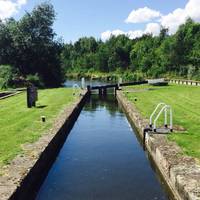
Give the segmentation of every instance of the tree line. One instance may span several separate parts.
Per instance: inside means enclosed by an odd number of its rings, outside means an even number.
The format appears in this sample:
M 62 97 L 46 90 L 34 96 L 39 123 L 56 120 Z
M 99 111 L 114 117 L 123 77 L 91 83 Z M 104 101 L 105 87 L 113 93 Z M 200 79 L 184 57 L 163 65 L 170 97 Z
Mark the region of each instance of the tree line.
M 125 73 L 132 78 L 137 78 L 136 74 L 140 74 L 141 78 L 152 78 L 164 76 L 165 77 L 176 77 L 200 80 L 200 23 L 196 23 L 192 19 L 188 19 L 185 24 L 181 25 L 175 35 L 168 35 L 168 28 L 161 28 L 159 36 L 155 37 L 150 34 L 143 35 L 141 38 L 131 40 L 128 36 L 122 35 L 116 36 L 118 37 L 113 36 L 105 42 L 103 42 L 92 37 L 86 38 L 87 37 L 81 38 L 73 44 L 65 44 L 61 55 L 62 65 L 66 72 L 66 73 L 75 72 L 104 72 L 118 72 L 122 74 Z
M 161 28 L 160 35 L 155 37 L 150 34 L 146 34 L 139 38 L 131 39 L 125 35 L 113 36 L 104 42 L 93 37 L 84 37 L 73 43 L 64 44 L 62 40 L 57 38 L 55 33 L 52 27 L 55 19 L 55 12 L 53 6 L 49 3 L 42 3 L 34 8 L 32 12 L 26 14 L 18 21 L 12 18 L 5 21 L 0 21 L 0 87 L 16 86 L 25 84 L 30 81 L 40 87 L 56 87 L 61 86 L 66 76 L 72 73 L 82 74 L 87 73 L 98 73 L 98 72 L 124 75 L 128 79 L 136 80 L 148 78 L 162 77 L 177 77 L 191 79 L 200 80 L 200 23 L 195 22 L 191 19 L 188 19 L 185 24 L 181 25 L 174 35 L 168 35 L 168 28 Z

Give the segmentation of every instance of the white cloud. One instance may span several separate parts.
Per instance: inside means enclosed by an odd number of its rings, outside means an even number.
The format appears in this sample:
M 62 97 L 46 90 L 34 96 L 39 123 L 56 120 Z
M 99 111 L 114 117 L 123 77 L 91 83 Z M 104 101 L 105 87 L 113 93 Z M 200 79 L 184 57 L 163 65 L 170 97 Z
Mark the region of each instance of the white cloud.
M 118 35 L 123 34 L 128 36 L 129 38 L 134 39 L 140 37 L 145 34 L 149 33 L 155 36 L 159 35 L 161 26 L 165 27 L 169 29 L 169 34 L 174 34 L 177 30 L 180 25 L 185 23 L 188 17 L 192 18 L 195 22 L 200 22 L 200 0 L 188 0 L 188 1 L 184 8 L 178 8 L 171 12 L 166 15 L 163 15 L 158 11 L 153 10 L 146 7 L 145 8 L 141 8 L 137 10 L 134 10 L 131 12 L 126 20 L 127 23 L 140 23 L 147 22 L 151 20 L 157 21 L 155 22 L 157 23 L 153 22 L 146 24 L 145 30 L 133 30 L 126 32 L 125 32 L 121 30 L 107 31 L 102 33 L 101 36 L 102 40 L 104 41 L 108 39 L 113 35 L 117 36 Z
M 153 10 L 147 7 L 143 7 L 145 8 L 140 8 L 136 10 L 134 10 L 130 13 L 128 17 L 125 21 L 127 23 L 137 23 L 148 22 L 152 20 L 153 19 L 157 18 L 161 16 L 161 13 L 159 11 Z
M 21 6 L 25 5 L 27 2 L 27 0 L 19 0 L 15 1 L 9 0 L 0 0 L 0 19 L 3 20 L 12 16 L 17 13 L 18 13 L 19 9 L 21 9 Z
M 151 35 L 155 36 L 159 35 L 160 31 L 160 25 L 157 23 L 150 23 L 148 24 L 147 24 L 145 29 L 144 31 L 142 30 L 136 30 L 125 32 L 121 30 L 116 29 L 118 30 L 109 31 L 111 30 L 106 31 L 101 34 L 101 39 L 104 41 L 108 40 L 111 36 L 115 36 L 124 35 L 128 36 L 131 39 L 133 39 L 141 37 L 145 34 L 153 34 Z
M 200 0 L 190 0 L 187 4 L 185 8 L 185 11 L 189 17 L 190 17 L 194 20 L 199 22 L 200 20 Z
M 169 33 L 172 34 L 176 32 L 179 26 L 185 22 L 187 18 L 187 16 L 184 10 L 179 8 L 180 9 L 177 9 L 165 16 L 162 16 L 161 21 L 161 25 L 165 27 L 169 28 Z
M 108 40 L 111 36 L 112 32 L 108 30 L 109 31 L 106 31 L 102 33 L 101 34 L 101 39 L 104 41 Z
M 146 29 L 145 29 L 144 33 L 148 33 L 153 35 L 154 36 L 158 36 L 160 32 L 160 27 L 161 29 L 160 24 L 156 23 L 150 23 L 146 25 Z
M 144 33 L 142 30 L 137 30 L 133 31 L 129 31 L 125 34 L 131 39 L 133 39 L 141 37 Z
M 135 31 L 131 31 L 125 32 L 121 30 L 115 30 L 111 31 L 110 30 L 103 32 L 101 35 L 101 39 L 104 41 L 108 40 L 112 36 L 126 35 L 130 38 L 133 39 L 137 37 L 141 37 L 143 34 L 143 32 L 139 30 Z
M 117 29 L 118 30 L 114 30 L 112 31 L 108 30 L 102 33 L 101 35 L 101 39 L 104 41 L 108 40 L 111 36 L 117 36 L 125 34 L 126 33 L 122 31 Z
M 114 30 L 113 32 L 112 30 L 112 35 L 118 36 L 124 34 L 124 32 L 120 30 Z
M 189 0 L 184 9 L 179 8 L 168 14 L 169 15 L 162 16 L 160 21 L 162 26 L 169 28 L 169 32 L 170 34 L 174 34 L 177 30 L 180 25 L 185 23 L 188 17 L 192 18 L 194 21 L 199 22 L 200 22 L 200 0 Z

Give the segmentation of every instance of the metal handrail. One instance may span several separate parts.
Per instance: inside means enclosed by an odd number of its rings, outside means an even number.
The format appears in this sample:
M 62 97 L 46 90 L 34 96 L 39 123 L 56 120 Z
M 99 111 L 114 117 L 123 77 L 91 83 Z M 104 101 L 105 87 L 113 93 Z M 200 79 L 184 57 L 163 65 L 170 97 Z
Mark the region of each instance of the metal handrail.
M 166 106 L 166 104 L 164 103 L 159 103 L 156 107 L 152 114 L 151 114 L 150 118 L 150 122 L 149 126 L 152 127 L 152 119 L 159 107 L 162 105 Z
M 154 121 L 154 125 L 153 128 L 156 133 L 156 123 L 158 119 L 163 111 L 165 112 L 165 126 L 167 126 L 167 110 L 171 111 L 170 112 L 170 129 L 172 132 L 173 128 L 173 115 L 171 106 L 167 105 L 166 105 L 163 107 L 162 108 L 156 117 Z
M 79 89 L 77 90 L 81 91 L 81 89 L 79 85 L 78 84 L 74 84 L 73 87 L 73 95 L 77 94 L 76 93 L 76 89 Z M 80 93 L 79 92 L 79 94 L 80 94 Z

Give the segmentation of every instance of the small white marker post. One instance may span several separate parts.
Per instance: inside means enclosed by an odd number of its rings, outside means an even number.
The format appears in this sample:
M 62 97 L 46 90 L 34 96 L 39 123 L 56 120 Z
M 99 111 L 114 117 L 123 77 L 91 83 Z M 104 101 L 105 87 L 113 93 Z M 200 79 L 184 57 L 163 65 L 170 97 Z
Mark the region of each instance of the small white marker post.
M 83 76 L 81 79 L 81 88 L 84 89 L 85 89 L 85 78 Z
M 120 84 L 122 84 L 122 78 L 120 77 L 118 81 L 118 89 L 121 89 Z

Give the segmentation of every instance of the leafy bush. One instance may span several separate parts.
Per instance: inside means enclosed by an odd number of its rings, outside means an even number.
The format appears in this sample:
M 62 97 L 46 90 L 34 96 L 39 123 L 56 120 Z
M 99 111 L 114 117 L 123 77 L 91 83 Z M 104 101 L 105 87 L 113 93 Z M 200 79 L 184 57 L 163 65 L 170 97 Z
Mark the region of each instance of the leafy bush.
M 31 74 L 27 76 L 26 80 L 31 83 L 35 86 L 41 88 L 45 87 L 44 86 L 44 83 L 43 82 L 39 76 L 38 74 L 32 75 Z
M 0 65 L 0 88 L 3 89 L 7 88 L 9 85 L 11 81 L 13 76 L 12 71 L 12 70 L 11 66 L 7 65 Z

